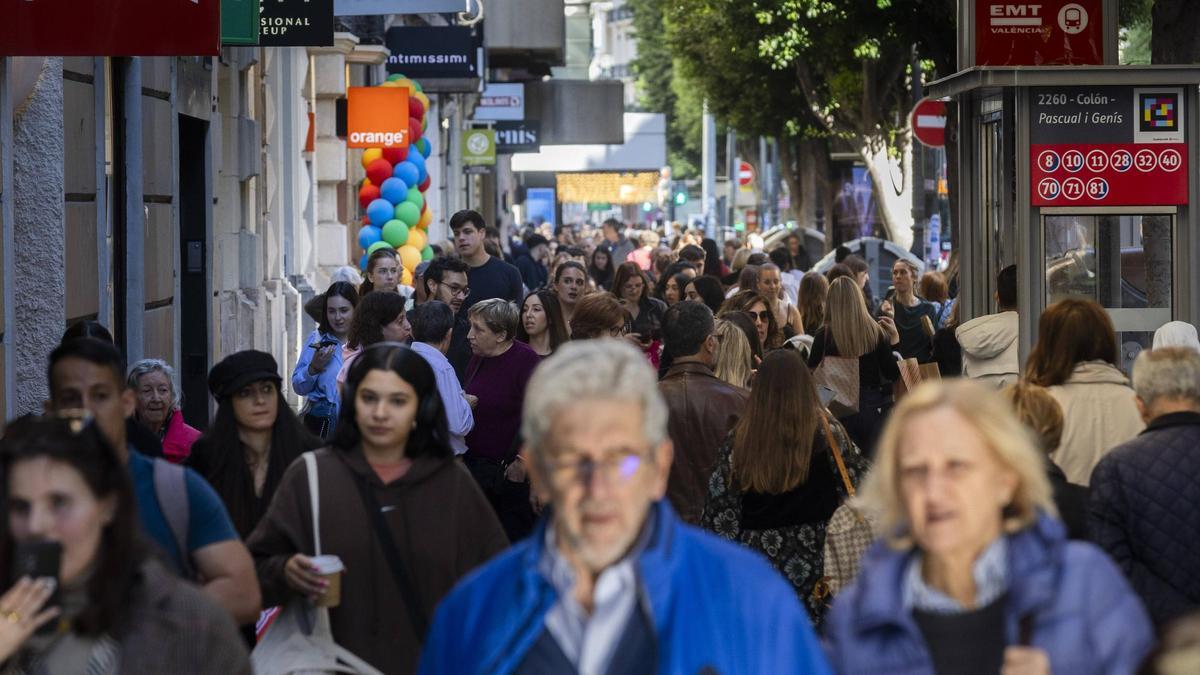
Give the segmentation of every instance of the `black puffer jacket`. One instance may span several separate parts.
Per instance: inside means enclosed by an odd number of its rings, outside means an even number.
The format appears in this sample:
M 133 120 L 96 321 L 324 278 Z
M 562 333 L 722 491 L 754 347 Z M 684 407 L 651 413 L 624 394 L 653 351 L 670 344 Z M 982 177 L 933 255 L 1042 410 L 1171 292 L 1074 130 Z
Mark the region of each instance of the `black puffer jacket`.
M 1156 625 L 1200 608 L 1200 507 L 1200 413 L 1183 412 L 1159 416 L 1137 437 L 1117 447 L 1105 456 L 1092 474 L 1088 521 L 1089 536 L 1111 555 L 1141 597 Z

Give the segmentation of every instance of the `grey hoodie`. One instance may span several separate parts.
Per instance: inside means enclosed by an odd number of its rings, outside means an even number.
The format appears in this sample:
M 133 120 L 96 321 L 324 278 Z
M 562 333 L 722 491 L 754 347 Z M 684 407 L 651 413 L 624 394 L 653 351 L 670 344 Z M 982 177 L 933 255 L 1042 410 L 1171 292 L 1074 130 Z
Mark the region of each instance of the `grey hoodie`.
M 1017 381 L 1020 371 L 1017 336 L 1019 324 L 1018 314 L 1014 310 L 983 316 L 964 323 L 956 329 L 955 334 L 962 348 L 963 362 L 963 376 L 988 382 L 999 388 Z

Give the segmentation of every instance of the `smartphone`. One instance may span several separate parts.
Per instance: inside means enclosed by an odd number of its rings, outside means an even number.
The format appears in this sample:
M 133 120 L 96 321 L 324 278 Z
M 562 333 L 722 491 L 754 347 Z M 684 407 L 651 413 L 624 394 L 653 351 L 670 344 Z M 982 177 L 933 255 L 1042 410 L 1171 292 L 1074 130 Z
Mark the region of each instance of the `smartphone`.
M 32 579 L 51 578 L 58 582 L 62 553 L 62 546 L 60 542 L 39 540 L 18 543 L 14 555 L 10 587 L 23 577 L 28 577 Z M 56 582 L 55 588 L 43 609 L 60 605 L 59 586 Z M 39 634 L 53 633 L 56 629 L 56 623 L 52 621 L 38 629 Z
M 823 384 L 819 384 L 817 387 L 817 391 L 822 406 L 827 408 L 836 396 L 836 391 L 829 387 Z
M 338 344 L 338 341 L 335 339 L 327 338 L 315 343 L 311 344 L 308 346 L 314 349 L 314 350 Z

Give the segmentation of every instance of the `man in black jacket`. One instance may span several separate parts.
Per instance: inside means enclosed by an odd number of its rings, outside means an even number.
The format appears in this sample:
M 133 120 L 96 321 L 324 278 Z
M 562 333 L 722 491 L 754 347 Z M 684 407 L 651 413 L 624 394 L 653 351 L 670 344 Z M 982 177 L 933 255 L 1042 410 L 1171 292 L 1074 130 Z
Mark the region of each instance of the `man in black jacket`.
M 1141 597 L 1153 620 L 1160 625 L 1200 608 L 1200 416 L 1200 353 L 1185 347 L 1166 347 L 1140 353 L 1133 367 L 1133 381 L 1138 407 L 1148 427 L 1137 437 L 1113 449 L 1098 465 L 1092 474 L 1088 525 L 1091 538 L 1112 556 Z

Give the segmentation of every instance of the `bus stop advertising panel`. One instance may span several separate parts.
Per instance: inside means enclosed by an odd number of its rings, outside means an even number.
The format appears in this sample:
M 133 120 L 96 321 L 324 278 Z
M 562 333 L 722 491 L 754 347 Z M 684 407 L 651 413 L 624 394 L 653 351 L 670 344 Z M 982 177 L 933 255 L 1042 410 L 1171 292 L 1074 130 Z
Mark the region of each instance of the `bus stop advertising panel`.
M 1188 157 L 1185 120 L 1185 99 L 1182 87 L 1097 86 L 1093 87 L 1034 87 L 1030 93 L 1030 151 L 1031 201 L 1033 206 L 1126 206 L 1181 205 L 1188 204 Z

